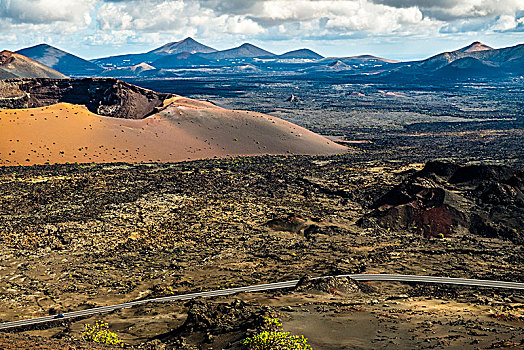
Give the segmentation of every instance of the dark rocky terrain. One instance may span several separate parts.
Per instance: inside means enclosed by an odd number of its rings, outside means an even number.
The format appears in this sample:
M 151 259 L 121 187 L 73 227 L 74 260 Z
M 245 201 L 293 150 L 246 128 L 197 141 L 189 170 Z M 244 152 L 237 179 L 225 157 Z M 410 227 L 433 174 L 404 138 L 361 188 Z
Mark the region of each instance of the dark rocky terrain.
M 301 278 L 305 273 L 315 276 L 344 273 L 375 272 L 495 279 L 523 282 L 522 265 L 524 261 L 521 243 L 511 237 L 461 229 L 441 238 L 428 236 L 417 230 L 377 223 L 362 228 L 358 221 L 373 214 L 378 200 L 411 181 L 432 181 L 471 200 L 469 192 L 486 182 L 513 183 L 509 174 L 521 174 L 518 167 L 482 167 L 481 177 L 473 180 L 467 167 L 442 163 L 416 164 L 397 159 L 382 159 L 368 152 L 329 157 L 264 157 L 238 158 L 163 165 L 67 165 L 1 168 L 0 185 L 2 271 L 0 315 L 6 320 L 39 315 L 143 298 Z M 257 293 L 200 302 L 151 305 L 103 316 L 128 345 L 147 343 L 150 348 L 238 348 L 239 341 L 252 332 L 261 316 L 276 313 L 288 330 L 308 336 L 316 348 L 333 349 L 358 345 L 361 349 L 460 346 L 464 348 L 522 346 L 524 298 L 520 292 L 374 283 L 363 289 L 349 284 L 328 282 L 324 285 L 308 285 L 293 292 Z M 64 327 L 29 331 L 25 334 L 57 337 L 69 342 L 77 338 L 84 319 Z M 470 216 L 489 205 L 495 213 L 510 210 L 513 204 L 479 198 L 467 207 L 457 205 L 464 218 Z M 464 176 L 478 185 L 460 187 Z M 503 224 L 516 230 L 520 238 L 522 226 L 512 226 L 509 221 Z M 359 331 L 348 333 L 347 322 L 355 325 Z

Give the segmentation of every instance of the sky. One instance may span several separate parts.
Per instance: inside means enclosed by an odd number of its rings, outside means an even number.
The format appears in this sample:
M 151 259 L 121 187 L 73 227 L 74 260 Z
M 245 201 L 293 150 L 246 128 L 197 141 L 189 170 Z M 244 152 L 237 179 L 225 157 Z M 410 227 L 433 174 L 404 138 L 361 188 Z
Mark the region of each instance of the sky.
M 475 41 L 481 41 L 495 48 L 524 43 L 524 0 L 168 0 L 0 0 L 0 49 L 15 50 L 44 42 L 88 59 L 116 54 L 143 52 L 171 42 L 189 37 L 217 49 L 225 49 L 249 42 L 276 53 L 307 47 L 325 56 L 349 56 L 361 54 L 371 54 L 388 58 L 405 60 L 425 58 L 439 52 L 457 49 Z

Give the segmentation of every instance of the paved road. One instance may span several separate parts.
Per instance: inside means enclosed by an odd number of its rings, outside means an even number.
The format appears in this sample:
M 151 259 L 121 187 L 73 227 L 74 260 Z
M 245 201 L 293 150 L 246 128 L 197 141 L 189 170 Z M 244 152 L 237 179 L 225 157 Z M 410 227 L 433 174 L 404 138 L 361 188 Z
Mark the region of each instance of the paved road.
M 0 330 L 4 330 L 32 326 L 40 324 L 69 319 L 92 316 L 97 314 L 108 313 L 116 310 L 123 309 L 154 302 L 164 302 L 181 301 L 199 298 L 204 298 L 230 295 L 245 292 L 269 291 L 296 287 L 298 280 L 289 281 L 234 288 L 204 292 L 200 292 L 135 301 L 108 306 L 94 308 L 78 311 L 69 312 L 57 315 L 53 315 L 4 323 L 0 324 Z M 505 289 L 524 290 L 524 283 L 500 281 L 456 278 L 424 276 L 383 274 L 350 274 L 346 275 L 319 277 L 313 279 L 318 279 L 330 277 L 349 277 L 358 281 L 390 281 L 458 285 L 472 287 L 501 288 Z

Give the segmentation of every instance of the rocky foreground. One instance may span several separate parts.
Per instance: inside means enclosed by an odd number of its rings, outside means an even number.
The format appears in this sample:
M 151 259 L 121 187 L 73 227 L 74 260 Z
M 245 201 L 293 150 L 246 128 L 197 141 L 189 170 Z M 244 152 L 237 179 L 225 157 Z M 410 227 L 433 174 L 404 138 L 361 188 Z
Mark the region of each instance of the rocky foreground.
M 96 164 L 0 168 L 1 296 L 0 317 L 6 321 L 144 298 L 294 279 L 304 277 L 348 273 L 393 273 L 523 281 L 522 228 L 518 214 L 522 208 L 522 171 L 518 168 L 484 166 L 480 178 L 471 178 L 468 168 L 457 163 L 441 162 L 422 164 L 383 160 L 359 159 L 353 155 L 323 157 L 252 157 L 157 165 Z M 296 290 L 270 293 L 256 293 L 191 302 L 143 306 L 102 316 L 129 347 L 162 348 L 241 348 L 241 340 L 255 331 L 263 315 L 280 317 L 286 330 L 307 336 L 314 347 L 324 349 L 357 348 L 520 348 L 524 342 L 524 300 L 522 292 L 383 283 L 354 284 L 350 281 L 328 281 L 323 285 L 304 284 Z M 94 318 L 44 329 L 23 331 L 23 335 L 56 339 L 60 346 L 77 344 L 84 322 L 94 322 Z M 431 225 L 435 209 L 455 215 L 450 222 L 437 222 L 439 230 L 419 228 L 422 218 Z M 496 229 L 475 231 L 476 218 L 488 216 Z M 20 335 L 6 335 L 0 341 L 15 349 Z M 506 220 L 497 213 L 505 213 L 513 219 Z M 500 190 L 513 196 L 499 196 Z

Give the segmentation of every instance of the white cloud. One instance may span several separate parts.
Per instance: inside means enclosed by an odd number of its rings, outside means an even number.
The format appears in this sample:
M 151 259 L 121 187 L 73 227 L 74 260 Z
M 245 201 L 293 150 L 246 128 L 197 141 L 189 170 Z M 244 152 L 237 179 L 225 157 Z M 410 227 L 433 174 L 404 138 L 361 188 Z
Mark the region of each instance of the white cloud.
M 427 20 L 416 6 L 406 8 L 399 8 L 374 3 L 368 0 L 296 0 L 236 1 L 222 2 L 211 0 L 197 2 L 185 0 L 175 1 L 113 1 L 104 3 L 97 12 L 98 23 L 102 30 L 134 30 L 144 32 L 157 32 L 174 33 L 196 27 L 196 31 L 203 38 L 214 38 L 230 34 L 236 34 L 267 37 L 276 33 L 281 36 L 298 34 L 305 37 L 317 36 L 321 33 L 328 34 L 347 34 L 351 32 L 364 32 L 370 34 L 376 34 L 421 32 L 415 26 L 420 25 L 425 28 L 435 26 L 438 21 Z
M 224 27 L 227 33 L 235 34 L 250 35 L 255 35 L 260 34 L 265 32 L 265 29 L 257 23 L 251 19 L 240 16 L 234 16 L 232 17 L 228 17 Z
M 41 24 L 53 22 L 66 22 L 73 23 L 80 26 L 84 26 L 89 24 L 91 20 L 89 13 L 97 0 L 69 0 L 65 1 L 61 0 L 0 0 L 0 17 L 4 20 L 9 20 L 14 23 Z
M 92 18 L 91 13 L 97 1 L 98 0 L 70 0 L 66 1 L 54 0 L 0 0 L 0 33 L 3 42 L 15 44 L 20 46 L 25 45 L 33 45 L 40 42 L 57 43 L 70 40 L 70 36 L 73 36 L 87 29 L 92 22 Z
M 370 0 L 376 3 L 382 4 L 393 7 L 402 8 L 416 6 L 427 16 L 441 20 L 450 21 L 454 19 L 476 18 L 483 17 L 494 17 L 506 14 L 513 14 L 517 11 L 524 9 L 524 1 L 520 0 Z
M 423 20 L 422 14 L 418 8 L 414 7 L 400 9 L 366 3 L 365 5 L 352 11 L 346 16 L 335 16 L 328 21 L 326 26 L 329 28 L 352 31 L 366 31 L 372 33 L 382 34 L 402 31 L 412 25 L 421 24 Z
M 517 27 L 518 23 L 515 17 L 511 15 L 501 15 L 495 23 L 490 29 L 494 31 L 506 31 L 514 29 Z
M 191 36 L 215 46 L 228 46 L 245 41 L 286 41 L 378 37 L 382 40 L 398 37 L 429 38 L 448 35 L 468 37 L 483 35 L 506 35 L 511 32 L 518 33 L 524 31 L 524 0 L 191 0 L 0 0 L 0 34 L 4 42 L 19 45 L 33 44 L 44 41 L 51 43 L 65 43 L 69 46 L 109 46 L 124 47 L 128 45 L 151 46 Z
M 146 34 L 151 39 L 150 33 L 162 33 L 173 36 L 178 35 L 182 37 L 196 34 L 203 37 L 230 34 L 257 35 L 266 31 L 262 26 L 246 16 L 225 14 L 219 15 L 209 8 L 202 8 L 198 2 L 178 0 L 174 1 L 152 1 L 148 2 L 136 1 L 105 2 L 97 11 L 97 20 L 101 31 L 111 31 L 115 33 L 121 32 L 125 35 L 131 36 L 130 31 Z M 157 36 L 158 41 L 162 36 Z
M 169 31 L 175 30 L 185 26 L 187 23 L 187 18 L 185 14 L 189 8 L 182 0 L 177 1 L 147 2 L 118 2 L 106 3 L 101 6 L 96 13 L 98 22 L 102 30 L 131 30 L 148 32 Z

